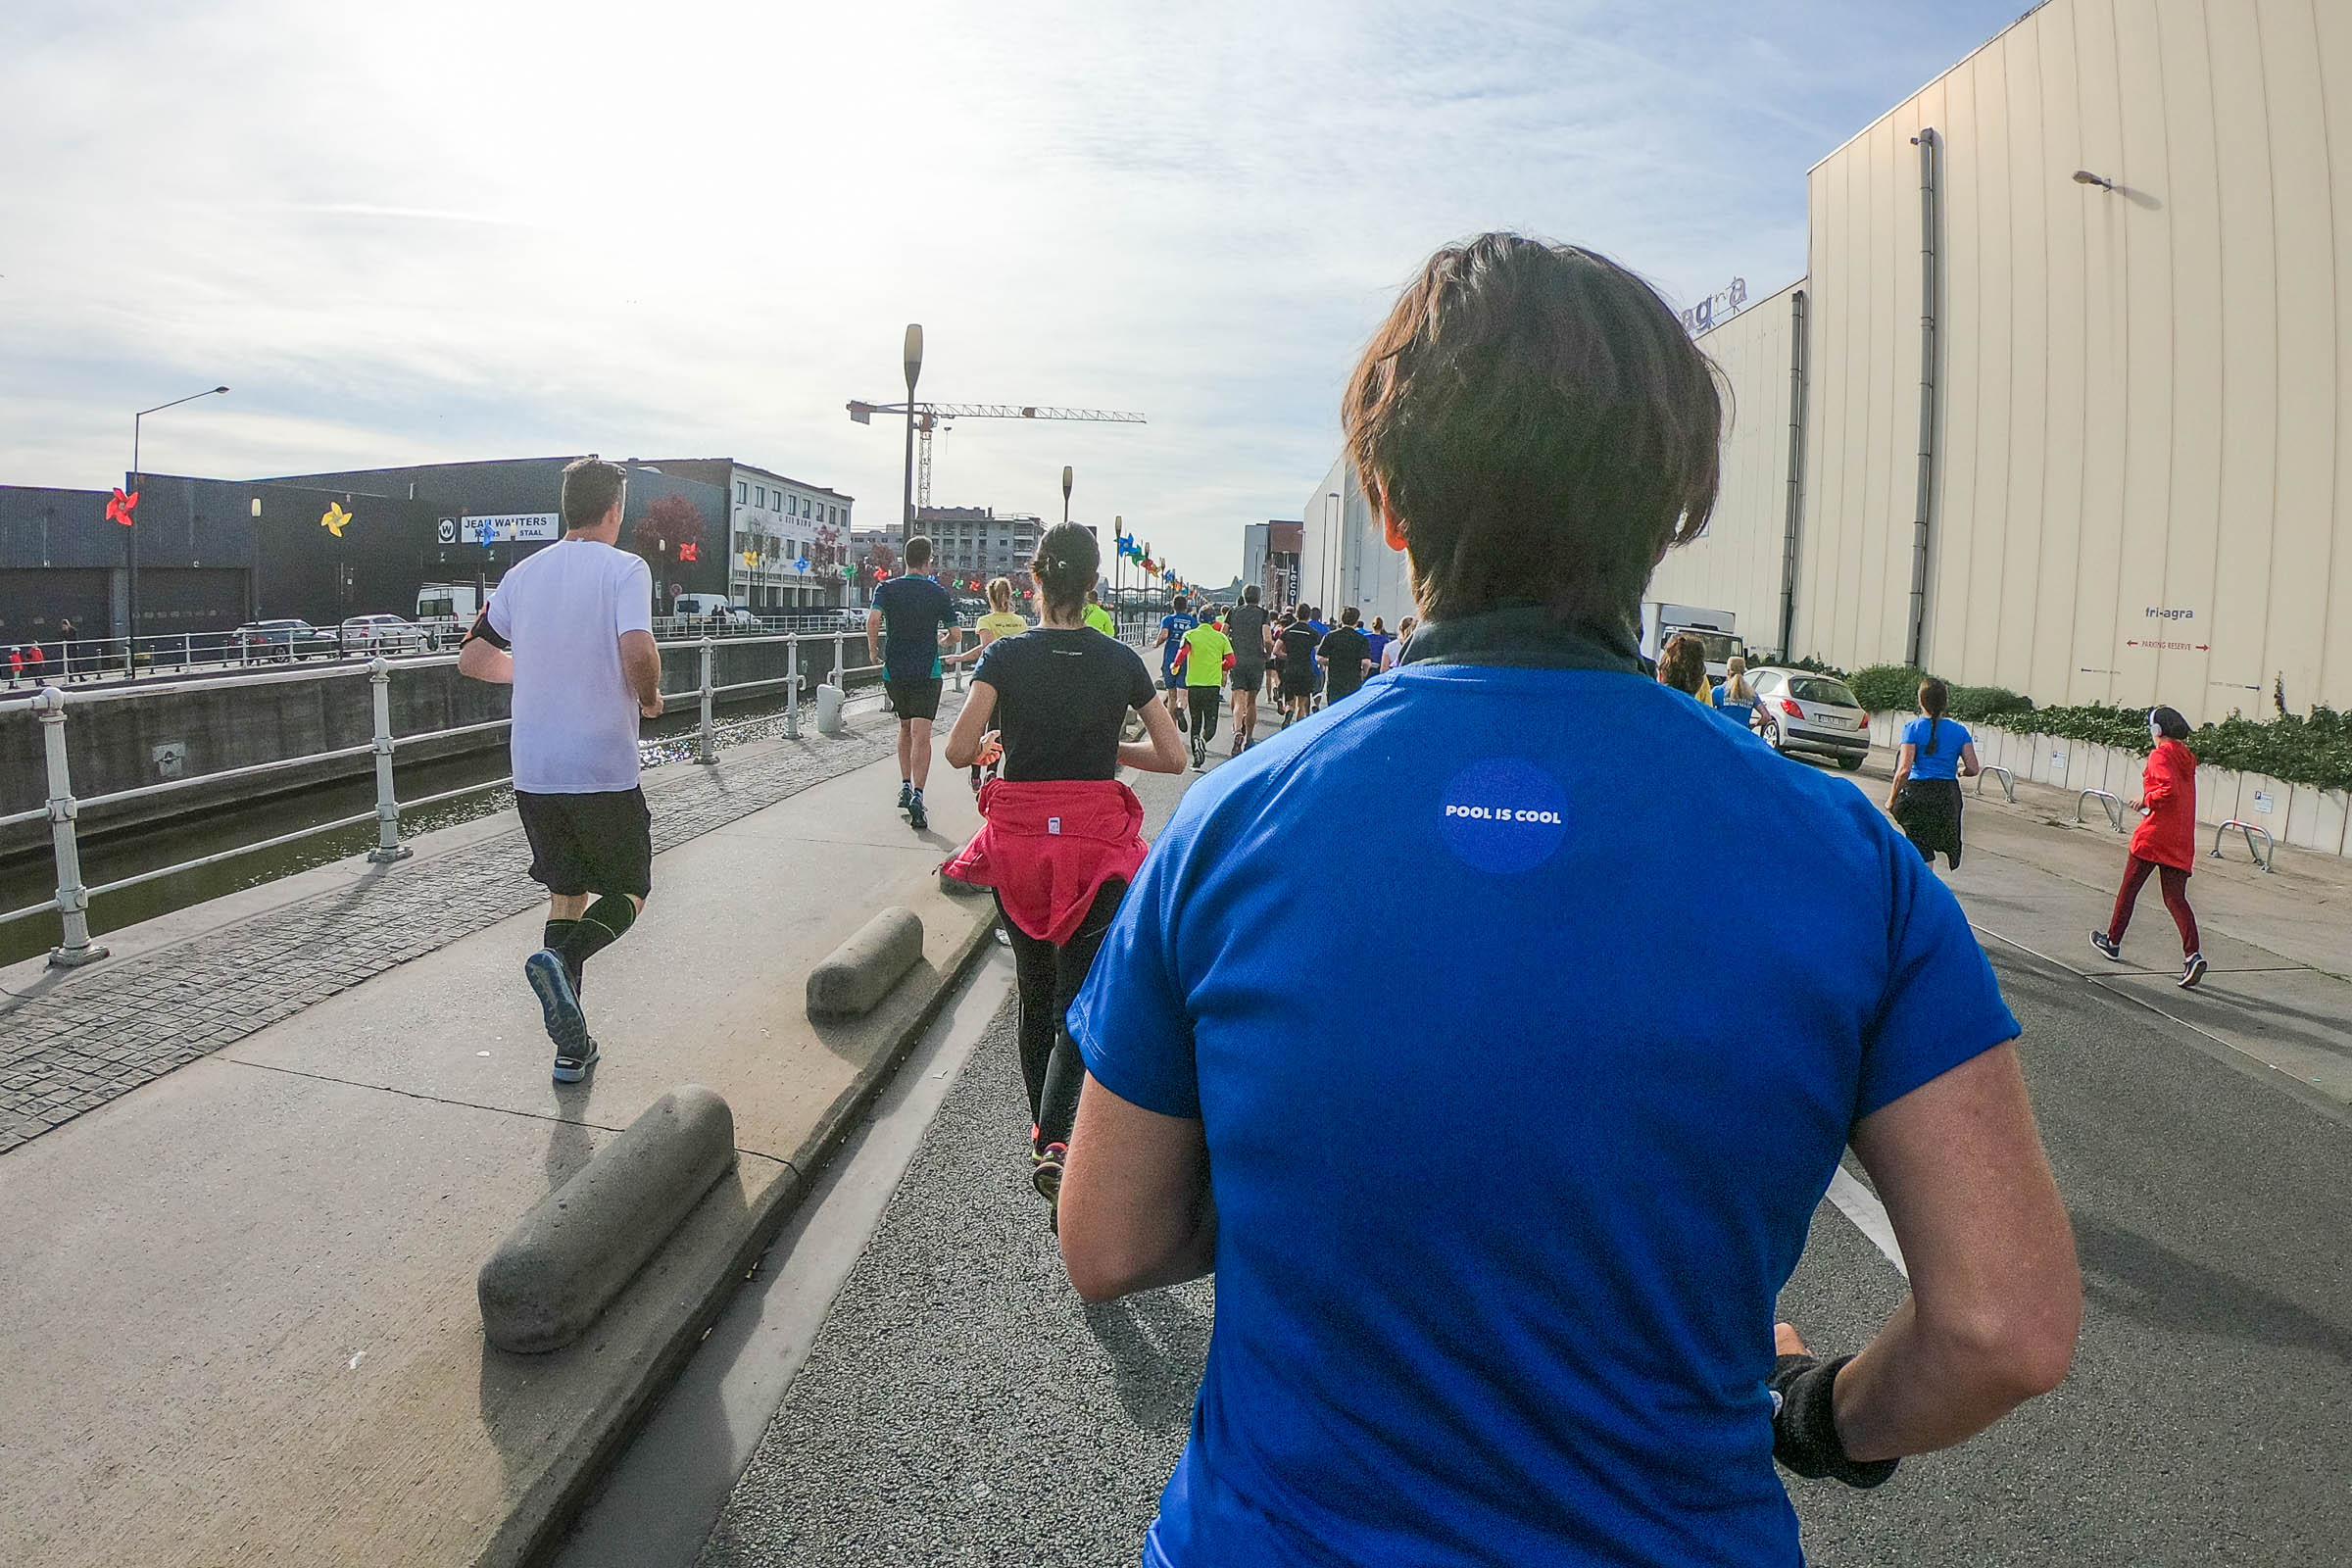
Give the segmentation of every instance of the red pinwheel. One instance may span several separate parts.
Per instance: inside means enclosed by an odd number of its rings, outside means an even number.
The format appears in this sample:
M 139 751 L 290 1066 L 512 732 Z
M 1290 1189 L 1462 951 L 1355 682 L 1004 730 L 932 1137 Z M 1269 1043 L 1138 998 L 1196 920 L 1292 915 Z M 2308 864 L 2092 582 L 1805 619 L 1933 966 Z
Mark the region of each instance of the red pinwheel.
M 126 492 L 117 487 L 105 509 L 105 517 L 126 527 L 134 525 L 134 514 L 140 498 L 138 492 Z
M 699 560 L 699 543 L 689 541 L 678 544 L 678 559 L 682 562 L 695 562 Z

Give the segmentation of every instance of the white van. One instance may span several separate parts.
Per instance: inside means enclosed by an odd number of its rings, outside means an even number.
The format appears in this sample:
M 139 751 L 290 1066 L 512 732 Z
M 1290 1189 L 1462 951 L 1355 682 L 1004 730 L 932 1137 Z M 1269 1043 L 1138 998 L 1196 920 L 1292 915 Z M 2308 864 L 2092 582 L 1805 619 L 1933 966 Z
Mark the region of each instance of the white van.
M 673 614 L 682 619 L 710 620 L 732 626 L 750 626 L 756 619 L 748 609 L 734 605 L 724 594 L 685 593 L 677 596 L 673 608 Z

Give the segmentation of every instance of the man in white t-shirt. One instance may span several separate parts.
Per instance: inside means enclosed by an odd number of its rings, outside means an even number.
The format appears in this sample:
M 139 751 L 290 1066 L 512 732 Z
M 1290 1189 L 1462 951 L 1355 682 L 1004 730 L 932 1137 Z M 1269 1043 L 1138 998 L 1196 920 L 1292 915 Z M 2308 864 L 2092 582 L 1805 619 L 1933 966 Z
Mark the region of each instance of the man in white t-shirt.
M 532 851 L 531 876 L 551 893 L 543 946 L 523 966 L 557 1050 L 552 1077 L 562 1085 L 585 1081 L 599 1057 L 578 999 L 586 960 L 628 930 L 650 892 L 650 815 L 639 785 L 638 719 L 661 714 L 660 657 L 651 630 L 651 578 L 645 560 L 616 548 L 624 505 L 625 473 L 618 466 L 588 457 L 566 466 L 563 479 L 564 539 L 514 565 L 500 583 L 463 645 L 458 667 L 466 676 L 513 686 L 511 745 L 516 805 Z

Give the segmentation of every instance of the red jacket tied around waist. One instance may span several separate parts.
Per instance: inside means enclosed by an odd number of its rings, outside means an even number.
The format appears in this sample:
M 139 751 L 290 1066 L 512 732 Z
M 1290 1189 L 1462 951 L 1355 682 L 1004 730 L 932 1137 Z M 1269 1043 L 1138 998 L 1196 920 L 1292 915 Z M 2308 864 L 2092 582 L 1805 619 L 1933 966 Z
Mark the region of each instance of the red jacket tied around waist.
M 2182 742 L 2168 738 L 2157 745 L 2146 762 L 2141 793 L 2148 814 L 2135 831 L 2129 852 L 2134 857 L 2186 871 L 2194 871 L 2197 759 Z
M 1148 849 L 1140 834 L 1144 809 L 1130 788 L 1115 780 L 997 781 L 984 785 L 977 804 L 985 821 L 970 843 L 943 868 L 950 877 L 996 890 L 1007 916 L 1028 936 L 1059 945 L 1076 931 L 1104 882 L 1114 879 L 1132 882 Z

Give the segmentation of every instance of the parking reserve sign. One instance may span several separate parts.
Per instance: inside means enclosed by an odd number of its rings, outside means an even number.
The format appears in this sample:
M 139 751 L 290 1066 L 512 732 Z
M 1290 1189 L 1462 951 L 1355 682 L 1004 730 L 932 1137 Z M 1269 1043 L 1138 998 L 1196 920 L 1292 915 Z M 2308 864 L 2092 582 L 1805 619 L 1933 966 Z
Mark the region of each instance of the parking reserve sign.
M 551 541 L 561 536 L 560 514 L 527 514 L 466 515 L 460 519 L 460 535 L 465 543 L 484 545 L 503 543 Z

